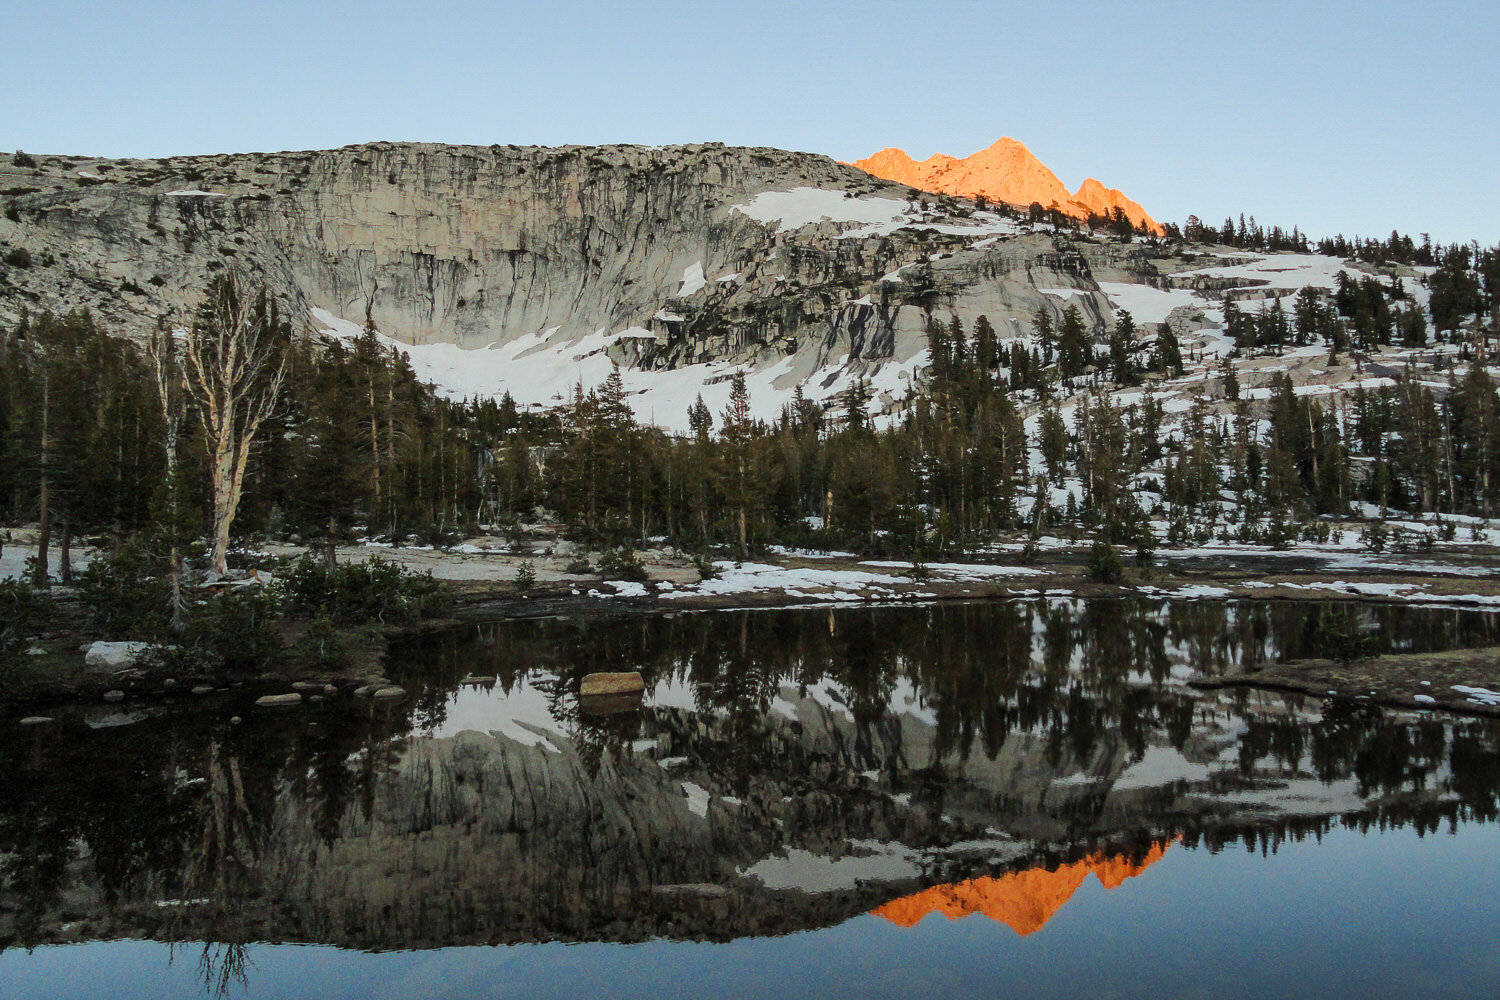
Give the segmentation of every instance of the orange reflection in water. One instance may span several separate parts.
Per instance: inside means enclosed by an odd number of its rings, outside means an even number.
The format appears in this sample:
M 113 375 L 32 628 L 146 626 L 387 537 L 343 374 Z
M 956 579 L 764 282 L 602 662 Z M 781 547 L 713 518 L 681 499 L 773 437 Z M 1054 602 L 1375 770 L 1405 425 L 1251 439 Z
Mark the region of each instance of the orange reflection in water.
M 1092 873 L 1106 889 L 1112 889 L 1144 871 L 1164 855 L 1168 843 L 1156 843 L 1139 862 L 1126 856 L 1097 854 L 1053 870 L 1037 868 L 997 877 L 981 878 L 935 886 L 921 892 L 891 901 L 871 912 L 902 927 L 912 927 L 929 914 L 935 912 L 956 920 L 976 913 L 1005 924 L 1022 937 L 1041 929 Z

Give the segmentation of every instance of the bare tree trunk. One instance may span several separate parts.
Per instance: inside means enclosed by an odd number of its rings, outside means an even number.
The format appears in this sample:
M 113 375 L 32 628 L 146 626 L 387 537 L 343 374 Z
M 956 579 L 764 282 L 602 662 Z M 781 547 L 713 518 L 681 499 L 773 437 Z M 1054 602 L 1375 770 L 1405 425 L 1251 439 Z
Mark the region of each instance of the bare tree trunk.
M 181 373 L 176 367 L 171 333 L 160 327 L 148 344 L 148 355 L 152 363 L 159 403 L 163 419 L 167 512 L 169 605 L 170 627 L 175 632 L 180 632 L 184 624 L 185 603 L 182 588 L 182 556 L 179 537 L 181 517 L 178 484 L 178 445 L 182 414 L 180 406 Z
M 71 562 L 71 552 L 72 532 L 70 518 L 62 518 L 59 552 L 59 564 L 60 580 L 63 585 L 72 585 L 73 577 Z
M 747 522 L 746 506 L 744 500 L 745 492 L 747 488 L 744 455 L 740 454 L 737 465 L 739 501 L 737 516 L 739 551 L 742 559 L 747 556 Z
M 49 372 L 43 376 L 42 418 L 39 459 L 40 472 L 39 489 L 39 526 L 37 560 L 32 583 L 43 589 L 49 586 L 50 513 L 50 376 Z
M 369 375 L 368 390 L 370 439 L 372 480 L 372 496 L 367 532 L 373 534 L 377 515 L 381 505 L 381 469 L 374 372 Z
M 385 459 L 387 468 L 394 475 L 395 464 L 394 451 L 394 376 L 387 367 L 386 418 Z M 389 508 L 388 521 L 393 540 L 399 545 L 400 540 L 395 538 L 396 514 L 393 484 L 388 484 L 386 491 L 386 501 Z

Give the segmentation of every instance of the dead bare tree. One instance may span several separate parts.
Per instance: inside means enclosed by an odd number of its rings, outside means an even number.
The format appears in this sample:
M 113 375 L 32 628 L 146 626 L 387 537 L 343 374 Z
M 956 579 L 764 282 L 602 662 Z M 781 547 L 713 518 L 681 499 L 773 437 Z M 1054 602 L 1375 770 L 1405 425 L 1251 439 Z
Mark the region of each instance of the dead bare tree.
M 210 459 L 210 478 L 213 506 L 211 536 L 213 567 L 220 574 L 227 572 L 227 553 L 230 531 L 242 493 L 244 477 L 254 439 L 264 421 L 276 412 L 286 377 L 289 353 L 287 336 L 274 306 L 263 288 L 252 302 L 232 277 L 220 277 L 212 283 L 197 318 L 188 331 L 183 344 L 184 385 L 196 403 Z
M 174 337 L 163 320 L 157 327 L 147 345 L 147 355 L 150 361 L 164 428 L 163 444 L 166 470 L 164 518 L 169 550 L 170 618 L 173 631 L 181 631 L 184 621 L 184 601 L 181 577 L 182 556 L 178 458 L 180 433 L 184 410 L 181 391 L 183 380 Z

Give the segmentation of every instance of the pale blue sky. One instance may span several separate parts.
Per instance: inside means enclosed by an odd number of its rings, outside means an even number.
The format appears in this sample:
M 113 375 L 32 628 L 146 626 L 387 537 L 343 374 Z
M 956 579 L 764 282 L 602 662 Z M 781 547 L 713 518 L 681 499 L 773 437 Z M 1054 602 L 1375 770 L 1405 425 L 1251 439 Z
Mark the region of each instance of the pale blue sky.
M 937 150 L 963 156 L 1006 134 L 1021 139 L 1072 188 L 1090 174 L 1134 197 L 1159 219 L 1180 221 L 1191 211 L 1216 224 L 1231 211 L 1320 233 L 1431 232 L 1436 239 L 1500 242 L 1500 1 L 1423 3 L 1033 2 L 676 2 L 283 2 L 2 0 L 7 98 L 0 105 L 0 149 L 135 156 L 327 147 L 375 139 L 532 144 L 717 141 L 810 150 L 849 160 L 894 144 L 921 158 Z

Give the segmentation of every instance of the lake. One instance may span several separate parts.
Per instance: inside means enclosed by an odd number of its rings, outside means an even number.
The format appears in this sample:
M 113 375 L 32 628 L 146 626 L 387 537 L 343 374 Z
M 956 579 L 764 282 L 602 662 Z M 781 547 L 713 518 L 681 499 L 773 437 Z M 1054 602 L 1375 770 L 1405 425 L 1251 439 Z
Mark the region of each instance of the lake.
M 394 650 L 387 672 L 409 695 L 391 704 L 338 695 L 290 709 L 256 709 L 248 692 L 58 711 L 56 725 L 0 730 L 0 993 L 7 997 L 553 997 L 588 996 L 1485 997 L 1500 995 L 1500 722 L 1384 709 L 1363 700 L 1190 687 L 1193 678 L 1316 653 L 1326 603 L 1058 599 L 648 615 L 595 613 L 482 624 Z M 1416 652 L 1500 644 L 1500 618 L 1474 611 L 1373 606 L 1361 609 L 1385 650 Z M 598 670 L 640 670 L 647 683 L 642 705 L 579 702 L 580 677 Z

